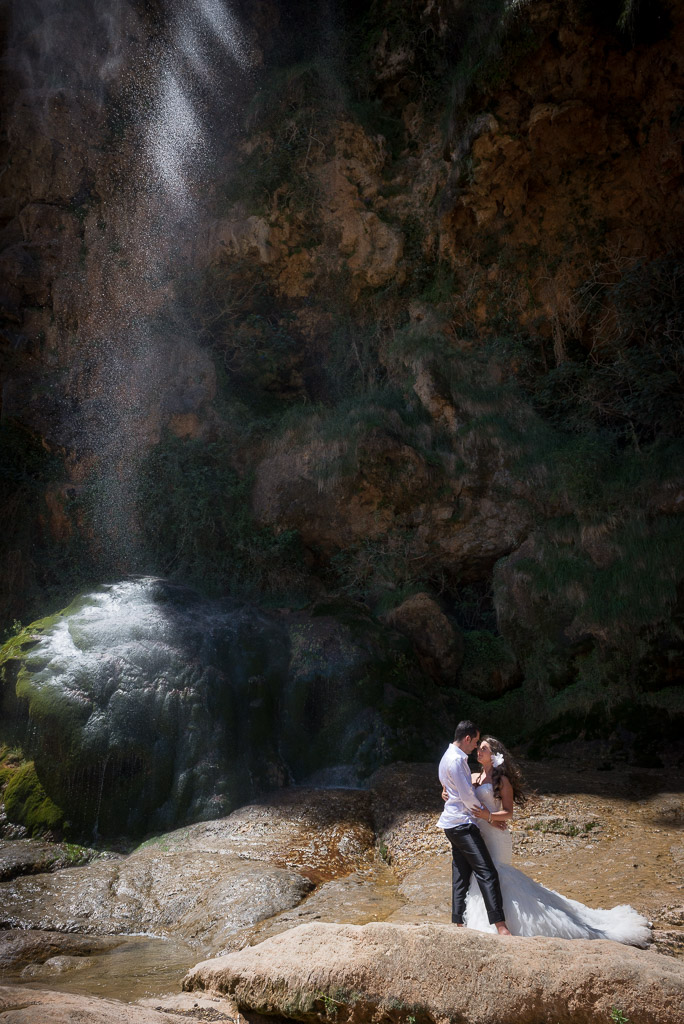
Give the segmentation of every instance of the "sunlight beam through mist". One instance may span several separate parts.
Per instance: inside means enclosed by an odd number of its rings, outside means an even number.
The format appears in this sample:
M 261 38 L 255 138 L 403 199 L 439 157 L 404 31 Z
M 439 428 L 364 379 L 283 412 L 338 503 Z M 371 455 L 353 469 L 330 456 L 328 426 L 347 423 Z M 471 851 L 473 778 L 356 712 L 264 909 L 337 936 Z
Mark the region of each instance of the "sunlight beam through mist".
M 195 5 L 203 19 L 208 24 L 227 50 L 242 67 L 246 68 L 250 62 L 250 56 L 238 20 L 224 6 L 221 0 L 195 0 Z
M 157 108 L 147 128 L 147 138 L 148 148 L 161 181 L 174 199 L 182 201 L 187 198 L 188 182 L 187 174 L 189 167 L 200 155 L 203 141 L 203 133 L 189 97 L 174 72 L 166 69 L 161 76 Z

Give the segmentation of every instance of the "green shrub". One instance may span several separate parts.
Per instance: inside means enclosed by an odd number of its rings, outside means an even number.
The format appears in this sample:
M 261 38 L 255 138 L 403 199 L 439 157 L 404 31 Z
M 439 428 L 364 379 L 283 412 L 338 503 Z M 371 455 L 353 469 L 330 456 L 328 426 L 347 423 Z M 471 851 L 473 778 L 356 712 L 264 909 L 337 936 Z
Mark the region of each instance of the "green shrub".
M 650 523 L 640 518 L 632 518 L 613 532 L 612 539 L 618 555 L 610 565 L 594 570 L 588 591 L 585 605 L 587 621 L 603 628 L 613 636 L 620 636 L 622 646 L 628 646 L 634 637 L 658 630 L 669 618 L 678 601 L 678 589 L 684 576 L 684 535 L 679 518 L 664 516 Z
M 518 591 L 524 586 L 527 598 L 525 623 L 521 622 L 515 608 L 508 606 L 508 584 L 503 562 L 495 575 L 497 604 L 506 621 L 511 615 L 511 639 L 518 648 L 529 641 L 522 639 L 526 628 L 531 638 L 538 632 L 548 635 L 556 634 L 573 623 L 573 633 L 600 638 L 602 642 L 626 650 L 646 637 L 656 635 L 669 621 L 678 601 L 678 589 L 684 576 L 684 539 L 678 518 L 664 516 L 650 523 L 643 517 L 635 513 L 611 524 L 609 519 L 599 531 L 601 549 L 606 562 L 597 565 L 583 549 L 580 524 L 565 526 L 566 533 L 556 538 L 548 528 L 540 531 L 534 555 L 514 560 Z
M 0 747 L 0 793 L 1 793 L 18 769 L 25 763 L 22 751 L 17 747 L 11 747 L 3 743 Z
M 355 545 L 349 546 L 332 556 L 330 560 L 329 583 L 345 595 L 368 602 L 380 612 L 398 603 L 398 598 L 423 589 L 428 585 L 430 573 L 427 560 L 418 560 L 413 556 L 409 537 L 405 536 L 402 531 L 396 530 L 376 539 L 367 539 Z
M 314 161 L 324 156 L 333 118 L 341 108 L 343 88 L 336 74 L 335 63 L 315 53 L 313 58 L 269 69 L 261 78 L 259 85 L 247 109 L 246 122 L 257 144 L 236 160 L 224 185 L 223 203 L 230 206 L 238 202 L 251 214 L 263 214 L 271 207 L 275 194 L 279 193 L 281 205 L 314 218 L 321 198 L 317 179 L 310 169 Z
M 568 433 L 604 433 L 621 444 L 639 447 L 660 439 L 681 437 L 684 429 L 684 408 L 681 401 L 684 379 L 681 357 L 684 334 L 684 264 L 677 254 L 650 261 L 638 261 L 623 269 L 606 259 L 598 262 L 574 296 L 577 321 L 576 332 L 584 335 L 583 345 L 568 343 L 566 357 L 554 366 L 542 366 L 538 360 L 539 344 L 530 342 L 517 375 L 536 407 L 548 422 Z

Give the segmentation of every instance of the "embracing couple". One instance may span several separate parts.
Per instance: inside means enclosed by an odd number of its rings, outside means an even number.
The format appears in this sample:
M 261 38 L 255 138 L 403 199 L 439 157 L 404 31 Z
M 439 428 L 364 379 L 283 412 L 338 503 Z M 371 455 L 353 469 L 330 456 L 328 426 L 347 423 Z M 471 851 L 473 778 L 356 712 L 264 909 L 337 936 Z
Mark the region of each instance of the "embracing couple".
M 567 938 L 608 939 L 643 947 L 651 941 L 651 925 L 628 904 L 607 910 L 589 908 L 539 884 L 512 866 L 512 839 L 506 823 L 513 817 L 514 803 L 524 804 L 525 796 L 520 769 L 501 741 L 489 736 L 481 738 L 479 729 L 472 721 L 461 721 L 456 729 L 455 736 L 440 762 L 439 773 L 445 807 L 437 825 L 443 828 L 452 848 L 452 923 L 504 935 L 541 935 Z M 467 758 L 476 749 L 479 771 L 471 774 Z

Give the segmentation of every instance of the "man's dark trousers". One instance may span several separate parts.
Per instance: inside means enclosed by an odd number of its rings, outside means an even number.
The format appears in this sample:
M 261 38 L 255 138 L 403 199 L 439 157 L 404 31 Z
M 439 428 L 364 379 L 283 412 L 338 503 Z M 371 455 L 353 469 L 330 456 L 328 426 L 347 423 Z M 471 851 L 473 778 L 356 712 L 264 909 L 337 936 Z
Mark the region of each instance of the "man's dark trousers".
M 452 845 L 452 923 L 462 924 L 466 899 L 472 873 L 476 877 L 482 894 L 490 923 L 504 922 L 503 904 L 498 874 L 479 828 L 474 824 L 465 824 L 445 829 L 445 834 Z

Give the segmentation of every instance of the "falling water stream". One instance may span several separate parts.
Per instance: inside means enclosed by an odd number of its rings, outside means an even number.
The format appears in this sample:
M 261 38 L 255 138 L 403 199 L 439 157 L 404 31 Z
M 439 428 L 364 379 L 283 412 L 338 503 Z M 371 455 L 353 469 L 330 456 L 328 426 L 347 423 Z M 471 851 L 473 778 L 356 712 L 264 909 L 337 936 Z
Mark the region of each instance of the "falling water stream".
M 54 400 L 64 421 L 58 432 L 85 463 L 97 465 L 96 541 L 111 553 L 110 562 L 124 573 L 136 567 L 136 494 L 140 459 L 159 436 L 170 407 L 181 405 L 190 386 L 209 395 L 213 370 L 188 328 L 176 288 L 180 273 L 190 274 L 209 215 L 209 201 L 217 174 L 230 160 L 239 107 L 254 56 L 246 35 L 227 0 L 166 0 L 159 6 L 116 0 L 104 5 L 86 0 L 17 0 L 11 8 L 7 63 L 15 73 L 20 99 L 15 103 L 10 130 L 25 144 L 22 134 L 52 141 L 59 158 L 56 185 L 48 184 L 45 198 L 35 189 L 41 203 L 55 203 L 50 191 L 61 190 L 58 202 L 77 211 L 82 233 L 80 264 L 59 269 L 68 289 L 75 288 L 60 346 L 74 352 Z M 44 152 L 27 171 L 39 183 L 46 179 Z
M 216 125 L 233 121 L 235 80 L 247 72 L 251 57 L 238 21 L 224 0 L 169 0 L 162 30 L 130 64 L 124 84 L 124 95 L 135 124 L 136 149 L 132 180 L 123 184 L 130 235 L 123 243 L 126 267 L 119 274 L 119 291 L 132 299 L 128 307 L 112 309 L 104 295 L 95 325 L 106 368 L 104 380 L 115 402 L 109 416 L 119 425 L 101 448 L 104 481 L 100 518 L 101 533 L 111 537 L 132 563 L 136 557 L 129 527 L 135 506 L 138 465 L 147 443 L 149 408 L 162 404 L 167 393 L 174 390 L 173 373 L 182 374 L 196 341 L 185 327 L 182 308 L 175 297 L 174 283 L 181 272 L 188 273 L 207 214 L 206 201 L 218 157 Z

